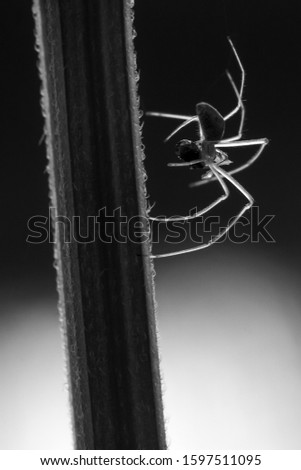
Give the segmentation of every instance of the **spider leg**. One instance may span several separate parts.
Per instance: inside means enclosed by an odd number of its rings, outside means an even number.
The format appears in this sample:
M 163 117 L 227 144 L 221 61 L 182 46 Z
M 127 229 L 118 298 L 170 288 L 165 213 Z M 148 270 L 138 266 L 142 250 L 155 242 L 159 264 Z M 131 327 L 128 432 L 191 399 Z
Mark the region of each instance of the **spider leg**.
M 245 118 L 245 107 L 242 100 L 242 96 L 243 88 L 241 88 L 241 92 L 238 92 L 237 88 L 232 78 L 232 77 L 228 71 L 226 71 L 227 75 L 236 95 L 238 100 L 238 103 L 235 109 L 225 117 L 224 118 L 225 121 L 234 115 L 239 109 L 241 110 L 241 114 L 239 127 L 238 132 L 235 136 L 225 139 L 222 140 L 222 142 L 229 142 L 241 139 L 242 135 Z
M 248 161 L 241 165 L 235 168 L 228 172 L 230 175 L 235 174 L 249 167 L 250 166 L 258 159 L 262 152 L 264 148 L 268 143 L 268 139 L 264 139 L 265 141 L 261 143 L 259 149 Z
M 224 120 L 227 120 L 235 114 L 241 108 L 242 104 L 242 97 L 245 79 L 245 71 L 240 59 L 231 39 L 228 37 L 229 42 L 236 59 L 238 64 L 241 71 L 241 79 L 240 90 L 238 91 L 231 76 L 227 70 L 227 75 L 233 88 L 238 99 L 238 103 L 234 109 L 224 117 Z
M 221 148 L 232 147 L 239 147 L 256 145 L 260 145 L 264 143 L 265 145 L 270 141 L 266 138 L 259 138 L 259 139 L 239 140 L 240 141 L 226 142 L 222 141 L 214 143 L 215 147 Z
M 145 115 L 148 116 L 161 117 L 175 119 L 183 120 L 187 120 L 191 118 L 193 116 L 182 115 L 166 113 L 157 112 L 153 112 L 149 111 L 150 112 L 145 112 Z
M 228 36 L 228 40 L 232 49 L 241 72 L 241 79 L 239 92 L 237 89 L 233 81 L 231 76 L 227 70 L 227 73 L 228 77 L 234 90 L 239 102 L 238 103 L 234 109 L 228 114 L 223 118 L 226 120 L 233 116 L 238 111 L 240 107 L 240 103 L 242 100 L 243 89 L 244 89 L 246 75 L 245 70 L 243 66 L 236 50 L 233 43 L 229 37 Z
M 237 222 L 243 215 L 246 211 L 252 207 L 254 200 L 252 196 L 230 175 L 215 164 L 209 166 L 211 170 L 217 177 L 217 173 L 230 182 L 248 199 L 248 202 L 243 208 L 225 229 L 221 231 L 218 235 L 212 238 L 209 242 L 196 247 L 181 250 L 170 253 L 161 254 L 155 255 L 151 255 L 151 258 L 160 258 L 174 256 L 187 253 L 196 251 L 207 248 L 216 242 L 229 232 L 229 231 Z
M 190 117 L 175 129 L 172 133 L 167 136 L 164 140 L 165 143 L 180 130 L 189 124 L 195 121 L 198 121 L 198 117 L 197 116 L 193 116 L 191 117 Z
M 257 139 L 246 141 L 234 142 L 227 144 L 229 145 L 224 144 L 221 146 L 226 147 L 239 147 L 241 142 L 243 144 L 240 146 L 255 145 L 260 145 L 259 149 L 248 161 L 243 164 L 227 172 L 227 173 L 231 175 L 239 172 L 247 168 L 253 164 L 257 160 L 261 154 L 264 148 L 268 144 L 269 140 L 264 138 L 262 139 Z M 203 179 L 192 183 L 188 186 L 193 187 L 198 187 L 211 182 L 216 181 L 216 177 L 214 176 L 207 179 Z M 216 146 L 220 146 L 217 143 Z
M 241 184 L 226 171 L 215 164 L 212 164 L 211 167 L 212 171 L 214 168 L 214 170 L 227 180 L 243 194 L 249 202 L 247 203 L 245 207 L 248 208 L 244 210 L 246 210 L 251 207 L 253 205 L 254 201 L 253 197 L 250 194 Z
M 196 159 L 188 162 L 173 163 L 168 163 L 167 166 L 172 167 L 184 167 L 193 165 L 201 163 L 201 161 L 200 159 Z
M 214 174 L 219 182 L 224 192 L 224 194 L 223 194 L 213 202 L 206 207 L 200 211 L 199 211 L 192 215 L 176 217 L 164 218 L 166 217 L 149 217 L 149 219 L 154 221 L 165 222 L 185 221 L 197 218 L 201 216 L 212 209 L 229 196 L 229 191 L 227 186 L 217 171 L 210 165 L 210 169 Z
M 245 79 L 245 72 L 236 50 L 230 38 L 228 37 L 229 42 L 235 56 L 238 64 L 241 71 L 241 80 L 240 89 L 238 90 L 231 75 L 228 70 L 226 72 L 227 76 L 234 91 L 238 101 L 236 106 L 231 112 L 224 116 L 224 120 L 226 121 L 236 114 L 241 109 L 241 114 L 239 127 L 238 132 L 235 136 L 225 139 L 223 141 L 228 142 L 239 140 L 242 136 L 243 129 L 245 117 L 245 108 L 242 99 L 244 85 Z

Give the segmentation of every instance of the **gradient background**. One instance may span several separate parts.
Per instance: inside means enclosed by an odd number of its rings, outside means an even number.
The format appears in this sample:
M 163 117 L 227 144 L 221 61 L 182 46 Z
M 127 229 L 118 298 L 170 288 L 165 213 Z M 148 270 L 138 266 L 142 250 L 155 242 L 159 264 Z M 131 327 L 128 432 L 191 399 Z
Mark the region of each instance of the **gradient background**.
M 261 215 L 276 214 L 269 228 L 277 243 L 267 244 L 262 240 L 258 243 L 235 244 L 226 242 L 196 253 L 156 261 L 156 291 L 168 439 L 171 448 L 222 448 L 301 449 L 301 378 L 300 249 L 299 244 L 300 222 L 300 65 L 300 4 L 297 0 L 287 3 L 271 1 L 209 0 L 164 1 L 136 0 L 137 49 L 142 109 L 193 115 L 196 101 L 208 101 L 226 115 L 236 102 L 223 71 L 229 67 L 237 82 L 239 74 L 226 38 L 229 34 L 236 46 L 247 73 L 244 97 L 247 111 L 245 138 L 268 137 L 271 141 L 258 162 L 237 177 L 255 198 Z M 27 219 L 36 214 L 47 216 L 48 197 L 45 150 L 44 145 L 38 145 L 43 126 L 39 104 L 40 85 L 37 72 L 30 1 L 6 0 L 1 3 L 1 145 L 0 174 L 1 208 L 0 367 L 1 375 L 0 400 L 0 449 L 71 448 L 71 441 L 65 381 L 56 302 L 55 274 L 52 264 L 52 245 L 27 245 Z M 180 214 L 197 205 L 203 207 L 218 195 L 216 184 L 193 190 L 187 189 L 187 182 L 197 179 L 197 172 L 167 168 L 166 163 L 174 160 L 175 139 L 168 144 L 161 142 L 177 122 L 158 118 L 145 118 L 144 133 L 150 202 L 157 201 L 152 214 Z M 214 211 L 225 222 L 241 208 L 244 201 L 234 190 L 229 200 Z M 248 157 L 248 150 L 231 152 L 231 158 L 237 162 Z M 178 137 L 194 138 L 193 129 L 188 129 Z M 163 244 L 155 247 L 154 252 L 170 249 Z M 234 119 L 228 133 L 232 132 L 238 122 Z

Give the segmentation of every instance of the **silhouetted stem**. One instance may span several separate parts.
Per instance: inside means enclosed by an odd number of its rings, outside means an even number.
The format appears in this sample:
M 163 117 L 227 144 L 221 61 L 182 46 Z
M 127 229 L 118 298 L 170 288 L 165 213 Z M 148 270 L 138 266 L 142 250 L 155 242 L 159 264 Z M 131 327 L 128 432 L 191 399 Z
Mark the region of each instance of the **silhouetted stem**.
M 60 306 L 68 364 L 71 400 L 74 420 L 75 447 L 79 449 L 165 449 L 165 441 L 153 295 L 153 274 L 148 243 L 140 243 L 133 224 L 121 224 L 123 215 L 128 219 L 137 215 L 147 233 L 145 193 L 136 89 L 136 72 L 132 41 L 131 0 L 34 0 L 34 10 L 42 83 L 42 100 L 45 117 L 51 204 L 55 209 L 53 216 L 56 239 L 55 257 L 57 269 Z M 79 216 L 82 237 L 88 217 L 94 217 L 100 232 L 94 241 L 80 243 L 78 230 L 73 234 L 75 216 Z M 131 236 L 124 244 L 114 238 L 109 243 L 104 230 L 105 213 L 111 216 L 109 233 L 114 233 L 112 227 L 123 235 L 129 230 Z

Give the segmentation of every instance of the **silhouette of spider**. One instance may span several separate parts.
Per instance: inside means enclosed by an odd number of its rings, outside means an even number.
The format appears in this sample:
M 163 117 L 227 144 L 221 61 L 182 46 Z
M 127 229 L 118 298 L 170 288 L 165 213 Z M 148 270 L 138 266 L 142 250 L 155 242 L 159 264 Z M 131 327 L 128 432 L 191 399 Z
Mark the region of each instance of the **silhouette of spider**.
M 165 143 L 184 127 L 194 122 L 198 122 L 198 140 L 194 141 L 183 139 L 176 144 L 176 154 L 182 163 L 169 163 L 168 166 L 175 167 L 189 167 L 193 169 L 201 169 L 205 172 L 200 180 L 190 184 L 190 187 L 196 187 L 217 180 L 223 190 L 223 194 L 205 208 L 190 215 L 179 217 L 149 217 L 150 220 L 165 222 L 185 221 L 197 218 L 206 213 L 223 201 L 229 196 L 229 190 L 225 181 L 230 183 L 245 196 L 248 202 L 238 214 L 222 231 L 208 242 L 194 247 L 173 252 L 151 255 L 152 258 L 162 258 L 197 251 L 209 247 L 229 232 L 246 211 L 252 207 L 254 199 L 232 175 L 249 167 L 260 155 L 269 140 L 265 138 L 242 140 L 242 135 L 245 117 L 245 109 L 242 99 L 245 77 L 245 72 L 237 52 L 230 38 L 228 38 L 231 47 L 241 71 L 241 83 L 238 91 L 229 71 L 225 71 L 237 98 L 237 103 L 234 109 L 225 116 L 221 115 L 218 110 L 208 103 L 201 102 L 196 105 L 196 115 L 190 116 L 157 112 L 146 112 L 146 115 L 151 116 L 176 119 L 184 121 L 165 139 Z M 229 148 L 249 146 L 259 145 L 257 152 L 245 163 L 227 172 L 221 166 L 232 163 L 222 148 Z M 225 128 L 225 123 L 240 110 L 241 116 L 237 134 L 229 138 L 223 139 Z

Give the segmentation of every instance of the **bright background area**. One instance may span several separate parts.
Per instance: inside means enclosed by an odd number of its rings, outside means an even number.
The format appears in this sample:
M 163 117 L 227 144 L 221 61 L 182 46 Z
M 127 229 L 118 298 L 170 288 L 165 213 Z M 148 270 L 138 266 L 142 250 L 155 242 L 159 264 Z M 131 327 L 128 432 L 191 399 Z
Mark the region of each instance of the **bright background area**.
M 9 302 L 1 307 L 4 314 L 1 319 L 0 339 L 1 349 L 0 363 L 1 379 L 0 404 L 0 449 L 61 449 L 72 448 L 70 425 L 70 419 L 68 415 L 67 389 L 63 366 L 63 358 L 60 339 L 57 310 L 55 299 L 39 298 L 32 298 L 24 303 L 24 292 L 22 292 L 18 302 Z
M 171 448 L 177 449 L 181 448 L 300 449 L 301 428 L 300 424 L 301 412 L 300 402 L 301 384 L 301 356 L 300 275 L 292 269 L 277 254 L 265 258 L 260 248 L 246 251 L 242 248 L 222 251 L 217 249 L 206 258 L 206 270 L 202 270 L 203 253 L 192 261 L 188 258 L 179 260 L 176 264 L 167 263 L 158 270 L 157 284 L 165 400 L 168 436 Z
M 199 255 L 192 260 L 188 257 L 157 262 L 157 297 L 165 409 L 169 444 L 172 449 L 189 448 L 225 448 L 300 449 L 301 435 L 301 409 L 300 405 L 301 385 L 301 357 L 300 274 L 272 249 L 268 256 L 264 256 L 259 246 L 246 251 L 242 246 L 224 250 L 219 247 L 213 252 Z M 0 358 L 1 381 L 0 402 L 0 445 L 2 449 L 71 448 L 67 396 L 55 295 L 49 298 L 45 292 L 39 296 L 28 295 L 30 288 L 27 284 L 27 290 L 18 292 L 17 298 L 11 299 L 11 292 L 2 292 L 2 310 L 0 334 L 1 353 Z M 36 280 L 35 285 L 41 292 L 42 287 Z M 206 270 L 200 269 L 205 260 Z

